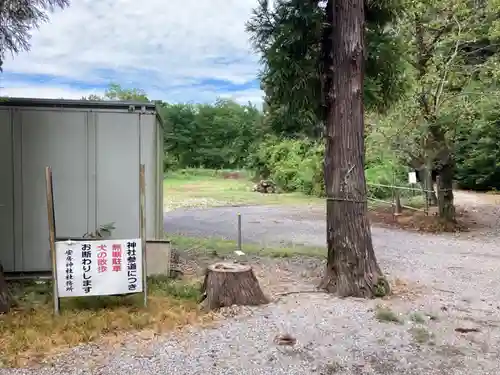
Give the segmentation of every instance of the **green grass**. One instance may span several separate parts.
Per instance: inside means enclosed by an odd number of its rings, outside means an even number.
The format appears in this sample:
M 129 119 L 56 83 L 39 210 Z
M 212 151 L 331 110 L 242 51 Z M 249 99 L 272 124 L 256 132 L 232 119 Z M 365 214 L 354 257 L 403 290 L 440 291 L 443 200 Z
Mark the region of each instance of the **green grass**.
M 173 248 L 182 251 L 190 251 L 209 254 L 214 253 L 221 255 L 233 253 L 237 248 L 237 243 L 234 241 L 226 240 L 214 237 L 210 238 L 198 238 L 167 234 L 166 236 L 171 240 Z M 283 244 L 279 246 L 274 245 L 263 246 L 255 244 L 244 243 L 242 246 L 242 251 L 249 255 L 254 255 L 280 258 L 284 258 L 296 256 L 308 256 L 321 258 L 325 258 L 327 253 L 326 246 L 324 248 L 301 245 L 293 244 Z
M 168 211 L 183 207 L 206 207 L 240 205 L 288 205 L 311 204 L 324 204 L 324 200 L 299 193 L 263 194 L 252 191 L 253 183 L 245 171 L 238 171 L 240 178 L 236 179 L 224 178 L 224 173 L 235 172 L 231 171 L 200 169 L 185 169 L 173 172 L 169 172 L 165 177 L 164 184 L 164 209 Z
M 413 312 L 415 313 L 410 314 L 410 320 L 416 323 L 422 324 L 426 322 L 425 317 L 421 314 L 417 312 Z
M 422 210 L 425 206 L 425 197 L 422 195 L 414 195 L 416 196 L 405 197 L 401 197 L 400 202 L 402 206 L 402 210 L 407 210 L 411 208 L 418 210 Z M 374 210 L 383 207 L 390 207 L 393 201 L 391 196 L 380 200 L 371 200 L 368 197 L 368 205 L 369 209 L 373 209 Z
M 378 321 L 391 323 L 402 324 L 404 323 L 402 319 L 394 312 L 389 308 L 387 307 L 381 306 L 377 306 L 375 316 Z

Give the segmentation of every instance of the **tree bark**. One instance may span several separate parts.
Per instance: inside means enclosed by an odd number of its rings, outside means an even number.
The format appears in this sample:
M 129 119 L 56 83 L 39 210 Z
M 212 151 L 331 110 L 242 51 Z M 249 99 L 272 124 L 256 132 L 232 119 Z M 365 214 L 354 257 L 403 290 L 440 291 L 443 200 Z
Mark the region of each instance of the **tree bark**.
M 422 171 L 423 177 L 423 189 L 425 193 L 425 198 L 427 201 L 427 207 L 436 206 L 437 204 L 437 197 L 434 190 L 434 183 L 432 173 L 433 167 L 433 163 L 432 159 L 428 159 Z
M 451 157 L 449 157 L 447 162 L 443 164 L 440 170 L 438 178 L 438 203 L 439 217 L 446 222 L 451 223 L 456 223 L 456 212 L 454 204 L 453 185 L 454 167 L 451 161 Z
M 5 279 L 4 274 L 3 266 L 0 263 L 0 314 L 4 314 L 9 312 L 12 304 L 12 297 L 9 291 L 7 283 Z
M 332 100 L 327 122 L 324 169 L 327 198 L 327 233 L 328 255 L 326 271 L 320 287 L 330 292 L 343 296 L 352 296 L 372 298 L 385 295 L 390 292 L 389 286 L 378 264 L 374 253 L 369 222 L 367 214 L 366 185 L 364 170 L 364 117 L 363 94 L 364 36 L 364 0 L 335 0 L 332 8 L 326 9 L 333 14 L 332 38 L 334 75 L 331 93 L 326 93 Z
M 204 302 L 207 309 L 211 310 L 234 305 L 259 305 L 268 303 L 269 301 L 262 291 L 251 267 L 247 265 L 243 265 L 235 263 L 227 263 L 221 262 L 209 266 L 206 271 L 204 282 L 202 288 L 202 292 L 204 295 Z

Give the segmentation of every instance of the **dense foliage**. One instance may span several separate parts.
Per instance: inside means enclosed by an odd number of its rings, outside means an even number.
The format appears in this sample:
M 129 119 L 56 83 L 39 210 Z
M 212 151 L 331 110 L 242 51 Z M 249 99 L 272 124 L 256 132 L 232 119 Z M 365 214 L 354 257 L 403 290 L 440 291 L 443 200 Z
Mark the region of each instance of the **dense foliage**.
M 169 169 L 181 167 L 232 168 L 240 168 L 244 167 L 246 159 L 252 148 L 263 137 L 262 115 L 256 108 L 250 105 L 240 105 L 232 101 L 219 99 L 214 105 L 202 104 L 198 105 L 184 104 L 162 104 L 160 112 L 164 121 L 165 131 L 164 135 L 166 156 L 165 161 L 165 168 Z
M 328 42 L 331 28 L 325 9 L 327 1 L 278 0 L 271 6 L 268 0 L 260 0 L 247 27 L 256 50 L 261 55 L 263 66 L 260 76 L 262 87 L 266 94 L 266 120 L 273 132 L 282 136 L 301 135 L 317 138 L 321 136 L 324 120 L 325 103 L 323 99 L 328 72 L 324 71 L 325 58 L 322 54 L 322 46 Z M 396 29 L 389 27 L 391 22 L 401 9 L 398 1 L 387 0 L 382 2 L 367 1 L 366 22 L 366 35 L 367 51 L 365 89 L 365 105 L 372 109 L 384 110 L 404 92 L 407 84 L 403 76 L 405 65 L 402 52 L 403 46 Z
M 285 191 L 299 191 L 309 195 L 323 196 L 325 190 L 323 175 L 323 165 L 324 149 L 323 145 L 319 142 L 306 139 L 290 139 L 280 140 L 273 136 L 267 138 L 257 146 L 252 154 L 247 158 L 247 167 L 255 172 L 257 176 L 271 179 L 276 183 Z
M 444 189 L 450 189 L 453 177 L 463 187 L 477 189 L 500 189 L 500 179 L 497 104 L 500 92 L 498 86 L 500 75 L 500 22 L 499 0 L 480 1 L 460 0 L 421 0 L 410 2 L 402 1 L 366 2 L 366 38 L 367 52 L 365 90 L 368 124 L 366 144 L 366 175 L 369 182 L 402 184 L 406 179 L 406 173 L 411 169 L 434 169 L 443 174 Z M 329 74 L 321 69 L 326 57 L 320 55 L 323 31 L 328 33 L 323 1 L 302 2 L 294 0 L 279 0 L 271 9 L 267 1 L 260 1 L 248 26 L 256 50 L 260 52 L 263 64 L 261 78 L 266 95 L 265 121 L 273 132 L 282 137 L 281 143 L 273 148 L 279 150 L 288 146 L 290 160 L 298 160 L 305 154 L 304 147 L 314 148 L 307 139 L 301 147 L 286 139 L 300 135 L 314 138 L 322 134 L 322 84 Z M 265 166 L 277 176 L 281 175 L 276 170 L 289 165 L 281 160 L 275 167 Z

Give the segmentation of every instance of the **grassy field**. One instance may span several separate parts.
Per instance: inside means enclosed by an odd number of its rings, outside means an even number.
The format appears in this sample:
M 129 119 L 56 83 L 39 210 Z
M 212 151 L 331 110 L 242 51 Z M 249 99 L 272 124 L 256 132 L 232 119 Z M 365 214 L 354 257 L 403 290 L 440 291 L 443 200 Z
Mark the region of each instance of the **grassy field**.
M 209 207 L 231 205 L 251 205 L 260 204 L 264 205 L 285 204 L 291 205 L 306 204 L 324 204 L 324 200 L 299 193 L 263 194 L 252 191 L 253 183 L 245 172 L 238 172 L 238 178 L 224 178 L 224 171 L 219 171 L 200 169 L 185 169 L 167 174 L 164 181 L 164 207 L 165 211 L 169 211 L 183 207 Z
M 0 318 L 0 368 L 26 366 L 78 344 L 98 340 L 120 341 L 121 335 L 128 331 L 162 332 L 201 321 L 210 317 L 200 311 L 197 304 L 200 294 L 200 285 L 156 277 L 148 279 L 149 289 L 148 308 L 142 308 L 142 295 L 75 298 L 61 298 L 61 315 L 57 317 L 53 315 L 52 292 L 51 282 L 35 282 L 12 284 L 11 290 L 16 302 L 12 311 Z

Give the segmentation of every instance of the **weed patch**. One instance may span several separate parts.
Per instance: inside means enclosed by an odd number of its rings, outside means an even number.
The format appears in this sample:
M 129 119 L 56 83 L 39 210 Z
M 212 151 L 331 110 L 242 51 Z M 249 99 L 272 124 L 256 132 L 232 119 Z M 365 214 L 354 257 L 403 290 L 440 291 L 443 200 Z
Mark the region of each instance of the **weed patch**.
M 410 320 L 416 323 L 422 324 L 426 322 L 425 317 L 421 314 L 417 312 L 413 312 L 415 313 L 410 314 Z
M 387 307 L 381 306 L 377 306 L 375 316 L 378 321 L 383 322 L 402 324 L 404 323 L 402 319 L 394 312 L 389 308 Z

